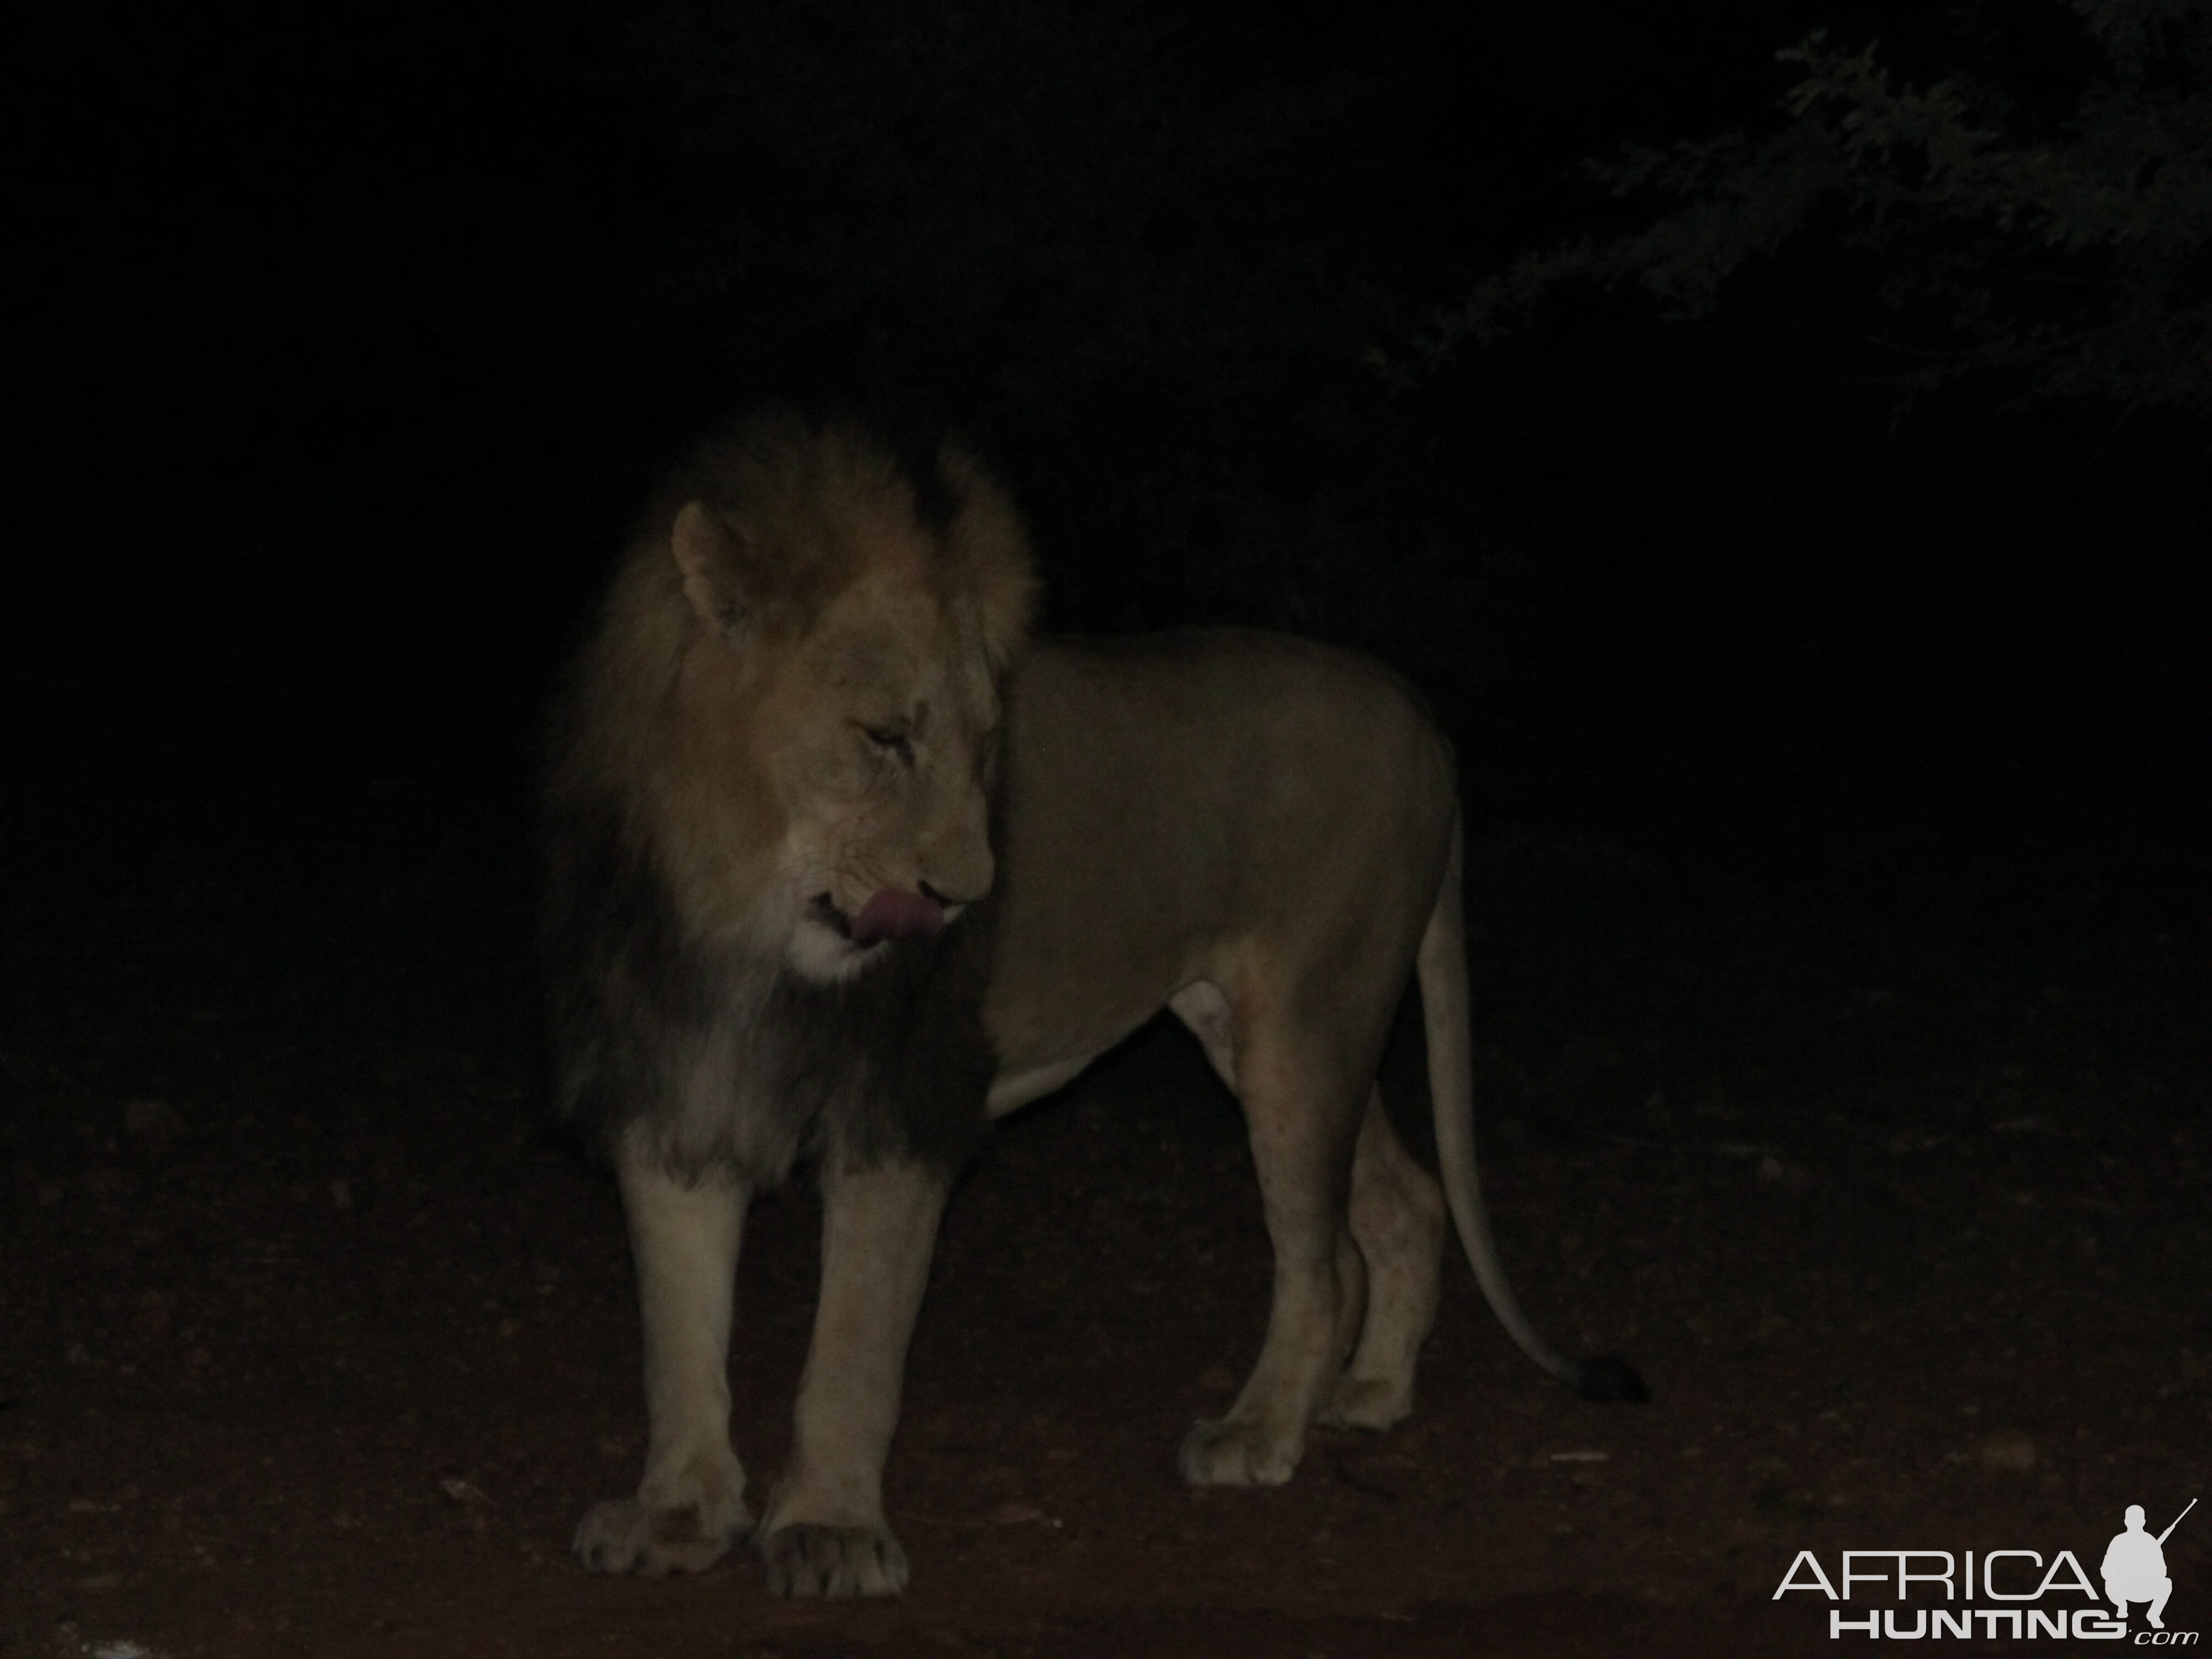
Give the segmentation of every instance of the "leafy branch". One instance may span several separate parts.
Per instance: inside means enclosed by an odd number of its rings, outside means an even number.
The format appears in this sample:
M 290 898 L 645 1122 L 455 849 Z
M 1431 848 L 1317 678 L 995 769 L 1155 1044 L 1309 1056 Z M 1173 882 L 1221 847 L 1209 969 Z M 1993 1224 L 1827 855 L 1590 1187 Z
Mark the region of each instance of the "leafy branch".
M 1899 83 L 1870 46 L 1844 51 L 1819 33 L 1777 56 L 1799 76 L 1780 104 L 1785 124 L 1764 139 L 1737 133 L 1628 152 L 1587 170 L 1617 198 L 1667 204 L 1640 229 L 1526 254 L 1482 283 L 1416 343 L 1412 362 L 1384 367 L 1408 380 L 1522 326 L 1544 297 L 1570 283 L 1639 287 L 1671 318 L 1706 313 L 1733 273 L 1800 237 L 1820 237 L 1866 262 L 1884 306 L 1931 313 L 1952 344 L 1899 376 L 1917 388 L 1993 368 L 2020 371 L 2033 392 L 2212 416 L 2212 0 L 2072 0 L 2095 63 L 2080 99 L 2046 137 L 1990 91 L 1948 79 L 1924 88 Z

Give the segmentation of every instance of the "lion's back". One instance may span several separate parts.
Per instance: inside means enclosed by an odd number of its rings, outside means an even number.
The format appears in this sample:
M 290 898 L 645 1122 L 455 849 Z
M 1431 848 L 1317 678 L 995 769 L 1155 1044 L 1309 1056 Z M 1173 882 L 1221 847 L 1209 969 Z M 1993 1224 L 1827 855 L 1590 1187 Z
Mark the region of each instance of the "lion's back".
M 1440 834 L 1456 796 L 1452 749 L 1416 691 L 1397 673 L 1366 655 L 1295 636 L 1243 629 L 1201 629 L 1108 640 L 1051 639 L 1036 642 L 1017 665 L 1009 696 L 1010 836 L 1050 830 L 1095 841 L 1097 826 L 1203 843 L 1206 825 L 1245 836 L 1286 835 L 1302 842 L 1316 824 L 1373 823 L 1376 812 L 1407 811 L 1403 835 Z

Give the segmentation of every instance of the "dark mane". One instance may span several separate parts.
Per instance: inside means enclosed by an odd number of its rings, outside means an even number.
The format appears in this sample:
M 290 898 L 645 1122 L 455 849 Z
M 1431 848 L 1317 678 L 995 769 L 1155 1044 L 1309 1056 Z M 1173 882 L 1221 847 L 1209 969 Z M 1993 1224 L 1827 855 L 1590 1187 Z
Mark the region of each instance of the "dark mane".
M 907 1158 L 955 1168 L 971 1153 L 986 1127 L 985 1103 L 997 1064 L 981 1019 L 997 908 L 987 899 L 932 939 L 900 941 L 848 981 L 823 985 L 717 951 L 687 933 L 649 854 L 624 831 L 618 806 L 609 800 L 592 809 L 562 802 L 545 820 L 546 890 L 541 927 L 558 1114 L 602 1151 L 640 1123 L 663 1161 L 688 1176 L 721 1167 L 754 1188 L 775 1184 L 799 1157 L 861 1167 Z M 685 1116 L 685 1091 L 704 1087 L 720 1099 L 718 1110 Z
M 759 1043 L 746 1070 L 763 1094 L 805 1124 L 802 1153 L 862 1169 L 898 1158 L 916 1158 L 955 1169 L 973 1152 L 988 1123 L 984 1108 L 997 1063 L 981 1020 L 997 906 L 987 898 L 931 939 L 902 941 L 849 981 L 823 986 L 781 972 L 758 1018 Z

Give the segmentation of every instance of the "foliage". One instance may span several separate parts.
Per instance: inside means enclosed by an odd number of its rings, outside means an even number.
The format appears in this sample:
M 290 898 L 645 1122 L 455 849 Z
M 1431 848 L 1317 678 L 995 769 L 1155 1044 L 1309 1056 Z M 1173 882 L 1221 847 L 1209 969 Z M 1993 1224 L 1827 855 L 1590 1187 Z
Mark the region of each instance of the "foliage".
M 2035 396 L 2085 397 L 2212 416 L 2212 0 L 2072 0 L 2090 60 L 2080 93 L 2056 122 L 2039 121 L 2033 100 L 2007 98 L 1961 79 L 1902 85 L 1869 46 L 1847 52 L 1818 33 L 1778 57 L 1799 76 L 1782 103 L 1787 123 L 1764 138 L 1737 133 L 1628 152 L 1589 170 L 1617 196 L 1676 204 L 1638 229 L 1528 254 L 1480 285 L 1421 343 L 1420 357 L 1431 368 L 1464 343 L 1486 343 L 1523 322 L 1538 300 L 1565 283 L 1637 284 L 1674 317 L 1705 313 L 1733 272 L 1800 238 L 1859 264 L 1894 319 L 1885 343 L 1907 355 L 1899 378 L 1919 389 L 1982 368 L 2014 371 Z M 2018 22 L 2014 0 L 1989 0 L 1991 27 Z

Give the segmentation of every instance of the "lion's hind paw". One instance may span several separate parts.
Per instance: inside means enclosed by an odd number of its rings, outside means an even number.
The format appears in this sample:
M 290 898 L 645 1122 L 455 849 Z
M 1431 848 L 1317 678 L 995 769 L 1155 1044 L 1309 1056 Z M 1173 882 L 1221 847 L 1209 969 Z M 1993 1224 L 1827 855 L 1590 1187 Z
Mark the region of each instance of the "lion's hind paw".
M 1340 1381 L 1328 1405 L 1316 1419 L 1329 1427 L 1385 1431 L 1408 1416 L 1412 1408 L 1410 1384 L 1398 1378 L 1358 1378 L 1347 1376 Z
M 781 1527 L 761 1538 L 759 1547 L 770 1588 L 779 1595 L 842 1599 L 902 1595 L 909 1578 L 908 1563 L 903 1548 L 887 1529 L 873 1527 L 846 1527 L 799 1522 Z
M 1264 1423 L 1233 1417 L 1216 1421 L 1200 1421 L 1193 1425 L 1180 1449 L 1178 1465 L 1182 1478 L 1192 1486 L 1268 1486 L 1282 1485 L 1292 1476 L 1303 1449 L 1302 1437 L 1280 1434 Z
M 659 1506 L 632 1499 L 597 1504 L 583 1517 L 574 1537 L 574 1552 L 588 1570 L 608 1572 L 635 1572 L 647 1577 L 703 1571 L 715 1563 L 749 1531 L 750 1522 L 741 1507 L 730 1526 L 710 1529 L 703 1525 L 696 1505 Z

